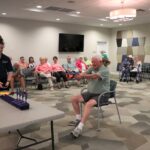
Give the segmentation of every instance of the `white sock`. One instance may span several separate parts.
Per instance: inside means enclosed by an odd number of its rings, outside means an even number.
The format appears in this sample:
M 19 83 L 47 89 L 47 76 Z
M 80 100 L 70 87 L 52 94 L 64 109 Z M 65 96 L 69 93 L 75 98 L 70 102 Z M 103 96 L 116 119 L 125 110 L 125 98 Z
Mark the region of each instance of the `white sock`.
M 76 117 L 77 120 L 81 120 L 81 115 L 79 114 L 77 114 Z
M 84 125 L 81 121 L 78 126 L 78 128 L 82 130 L 84 126 Z

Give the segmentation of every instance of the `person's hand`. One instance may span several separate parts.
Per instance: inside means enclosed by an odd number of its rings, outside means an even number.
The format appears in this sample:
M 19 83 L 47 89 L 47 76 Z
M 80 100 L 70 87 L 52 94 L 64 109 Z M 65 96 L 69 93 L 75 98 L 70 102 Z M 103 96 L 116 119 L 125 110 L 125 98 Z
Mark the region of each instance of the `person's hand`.
M 5 85 L 6 89 L 9 85 L 10 83 L 8 80 Z
M 4 87 L 3 86 L 3 83 L 1 81 L 0 83 L 0 88 Z
M 98 79 L 99 77 L 99 75 L 95 74 L 93 74 L 91 78 L 94 79 Z
M 84 77 L 80 74 L 76 75 L 75 74 L 75 78 L 79 80 L 83 78 Z

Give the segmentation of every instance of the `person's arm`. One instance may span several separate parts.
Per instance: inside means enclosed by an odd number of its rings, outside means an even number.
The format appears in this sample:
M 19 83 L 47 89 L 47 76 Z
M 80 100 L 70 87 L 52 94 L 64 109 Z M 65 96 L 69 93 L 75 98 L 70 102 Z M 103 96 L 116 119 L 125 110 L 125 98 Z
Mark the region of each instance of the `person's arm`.
M 7 87 L 8 87 L 12 78 L 13 73 L 13 69 L 10 59 L 8 60 L 7 69 L 7 81 L 5 85 Z
M 63 68 L 61 64 L 59 64 L 59 68 L 60 66 L 61 71 L 65 72 L 65 69 Z
M 82 73 L 82 75 L 80 75 L 84 78 L 89 79 L 97 79 L 101 78 L 101 75 L 96 73 L 92 74 Z
M 100 74 L 95 74 L 97 73 L 93 74 L 81 73 L 75 77 L 78 79 L 83 79 L 81 78 L 92 79 L 100 79 L 101 78 Z
M 35 72 L 38 73 L 36 74 L 41 73 L 40 66 L 38 64 L 35 69 Z
M 99 79 L 101 77 L 99 73 L 92 73 L 92 68 L 89 68 L 85 73 L 81 73 L 78 75 L 77 76 L 78 79 L 86 78 L 87 79 Z
M 3 86 L 3 83 L 1 81 L 0 83 L 0 88 L 4 87 Z
M 7 81 L 5 85 L 7 87 L 8 87 L 12 78 L 13 74 L 13 72 L 8 72 L 7 77 Z

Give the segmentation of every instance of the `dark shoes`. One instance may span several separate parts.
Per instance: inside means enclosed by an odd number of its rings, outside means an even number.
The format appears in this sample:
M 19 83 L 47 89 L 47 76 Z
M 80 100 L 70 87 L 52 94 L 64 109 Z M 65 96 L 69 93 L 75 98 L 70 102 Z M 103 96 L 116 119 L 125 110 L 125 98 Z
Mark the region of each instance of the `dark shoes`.
M 69 88 L 69 86 L 67 85 L 65 85 L 65 88 Z
M 71 121 L 69 124 L 69 126 L 73 126 L 77 127 L 80 122 L 80 120 L 76 119 L 75 121 Z

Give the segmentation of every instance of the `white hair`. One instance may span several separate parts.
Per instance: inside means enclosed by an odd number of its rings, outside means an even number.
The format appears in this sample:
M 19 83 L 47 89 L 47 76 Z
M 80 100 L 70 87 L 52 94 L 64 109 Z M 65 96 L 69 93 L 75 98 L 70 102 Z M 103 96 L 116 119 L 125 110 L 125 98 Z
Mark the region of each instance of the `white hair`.
M 102 59 L 100 55 L 99 55 L 92 56 L 92 59 L 97 59 L 95 60 L 101 61 Z

